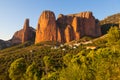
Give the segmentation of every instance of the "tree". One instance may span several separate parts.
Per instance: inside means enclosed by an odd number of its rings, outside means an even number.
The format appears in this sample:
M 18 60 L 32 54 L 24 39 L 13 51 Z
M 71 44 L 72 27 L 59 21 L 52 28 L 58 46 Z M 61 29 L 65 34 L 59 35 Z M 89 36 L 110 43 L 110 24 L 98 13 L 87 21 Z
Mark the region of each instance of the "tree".
M 108 32 L 108 36 L 107 34 L 108 38 L 108 43 L 112 43 L 116 42 L 120 40 L 120 32 L 119 28 L 115 26 L 116 27 L 111 27 L 109 31 Z
M 59 76 L 60 75 L 56 72 L 50 72 L 52 73 L 48 73 L 48 75 L 42 77 L 41 80 L 58 80 Z
M 65 55 L 63 59 L 67 66 L 68 67 L 63 68 L 60 73 L 60 80 L 94 80 L 95 78 L 93 70 L 91 69 L 91 65 L 89 61 L 86 56 L 88 54 L 85 55 L 84 51 L 81 51 L 81 52 L 77 54 L 72 56 L 72 55 L 69 54 Z M 87 56 L 93 58 L 93 52 L 89 53 L 92 54 L 91 56 Z M 91 59 L 90 61 L 92 61 Z
M 18 58 L 20 59 L 16 59 L 10 66 L 9 71 L 8 69 L 10 79 L 13 80 L 24 80 L 24 74 L 26 70 L 26 66 L 24 58 Z
M 49 70 L 51 61 L 49 56 L 44 56 L 43 60 L 45 65 L 45 73 L 47 74 Z
M 40 80 L 40 77 L 39 72 L 34 62 L 30 65 L 29 65 L 27 69 L 26 68 L 26 73 L 25 74 L 26 80 Z
M 63 57 L 63 61 L 65 65 L 69 65 L 71 62 L 71 58 L 72 60 L 73 56 L 72 54 L 67 54 Z

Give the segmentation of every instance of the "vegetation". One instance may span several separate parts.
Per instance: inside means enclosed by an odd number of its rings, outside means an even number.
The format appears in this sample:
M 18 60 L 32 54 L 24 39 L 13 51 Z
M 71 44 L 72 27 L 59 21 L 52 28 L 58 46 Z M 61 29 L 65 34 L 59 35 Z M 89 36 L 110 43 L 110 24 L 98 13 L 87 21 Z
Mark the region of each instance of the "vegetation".
M 108 33 L 108 43 L 114 43 L 119 41 L 120 39 L 120 32 L 118 27 L 111 27 Z
M 120 21 L 119 17 L 120 19 L 120 13 L 119 13 L 109 16 L 103 20 L 100 21 L 101 29 L 102 34 L 106 34 L 112 26 L 116 26 L 119 27 L 119 22 L 120 24 L 119 20 Z
M 20 58 L 16 60 L 10 65 L 9 71 L 8 69 L 9 75 L 9 76 L 11 79 L 12 80 L 19 80 L 20 78 L 20 80 L 24 79 L 25 67 L 26 67 L 25 62 L 23 58 Z
M 27 43 L 17 46 L 13 47 L 3 50 L 0 51 L 0 80 L 120 80 L 120 36 L 120 32 L 118 28 L 116 27 L 112 27 L 108 32 L 108 34 L 103 37 L 93 40 L 93 43 L 84 45 L 82 44 L 76 47 L 77 48 L 72 48 L 67 45 L 60 47 L 56 49 L 51 49 L 51 46 L 32 45 L 26 46 L 24 45 Z M 86 49 L 86 46 L 96 46 L 99 48 L 95 49 Z M 46 45 L 48 43 L 47 41 Z M 64 48 L 65 50 L 62 49 Z

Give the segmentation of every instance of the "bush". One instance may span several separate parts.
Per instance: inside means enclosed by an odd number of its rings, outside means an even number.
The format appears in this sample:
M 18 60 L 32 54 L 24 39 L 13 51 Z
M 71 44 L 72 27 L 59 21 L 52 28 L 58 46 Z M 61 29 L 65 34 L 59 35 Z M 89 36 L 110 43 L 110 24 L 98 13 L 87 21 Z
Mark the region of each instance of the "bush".
M 107 39 L 108 37 L 108 43 L 112 44 L 120 40 L 120 31 L 118 27 L 111 27 L 109 31 L 108 32 L 107 37 L 108 35 Z
M 26 70 L 26 66 L 25 61 L 23 58 L 20 58 L 16 60 L 10 65 L 9 71 L 8 69 L 10 79 L 13 80 L 23 80 L 24 78 L 24 74 Z

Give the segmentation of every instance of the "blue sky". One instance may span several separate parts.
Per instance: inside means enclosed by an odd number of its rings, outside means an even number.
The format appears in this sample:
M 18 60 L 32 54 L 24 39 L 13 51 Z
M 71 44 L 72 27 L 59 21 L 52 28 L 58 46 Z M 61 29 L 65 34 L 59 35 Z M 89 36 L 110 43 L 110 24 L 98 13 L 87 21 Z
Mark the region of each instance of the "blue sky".
M 21 29 L 24 23 L 24 20 L 27 18 L 31 19 L 30 20 L 30 25 L 35 28 L 37 28 L 36 27 L 38 20 L 39 17 L 42 11 L 46 10 L 50 10 L 54 12 L 56 16 L 57 17 L 59 13 L 65 14 L 78 13 L 84 11 L 92 11 L 94 16 L 99 19 L 103 19 L 108 16 L 113 14 L 118 13 L 120 12 L 120 0 L 0 0 L 0 39 L 7 40 L 11 38 L 16 31 Z

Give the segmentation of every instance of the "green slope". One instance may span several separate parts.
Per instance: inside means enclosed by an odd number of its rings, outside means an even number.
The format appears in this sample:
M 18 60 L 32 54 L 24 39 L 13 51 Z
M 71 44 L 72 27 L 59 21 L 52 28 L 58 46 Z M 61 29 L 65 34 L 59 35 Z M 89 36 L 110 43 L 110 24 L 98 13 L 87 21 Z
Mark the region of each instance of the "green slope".
M 2 50 L 0 50 L 0 80 L 10 80 L 9 74 L 8 71 L 10 68 L 12 63 L 19 59 L 24 58 L 26 66 L 26 73 L 23 75 L 26 76 L 25 74 L 30 74 L 31 70 L 30 69 L 32 65 L 35 65 L 37 70 L 38 75 L 34 75 L 35 73 L 33 72 L 31 76 L 36 76 L 40 79 L 36 79 L 39 80 L 119 80 L 120 78 L 120 49 L 120 39 L 118 39 L 118 41 L 110 43 L 108 43 L 108 39 L 107 35 L 105 35 L 101 37 L 96 39 L 92 39 L 92 43 L 84 44 L 82 44 L 78 46 L 72 47 L 72 48 L 67 45 L 61 46 L 60 47 L 58 43 L 54 42 L 43 42 L 35 45 L 28 42 L 12 47 Z M 94 49 L 85 49 L 89 46 L 95 46 L 98 48 Z M 27 79 L 24 80 L 29 80 L 28 78 L 31 78 L 30 80 L 37 80 L 31 77 L 27 76 L 27 78 Z M 54 46 L 59 46 L 57 49 L 53 49 Z M 20 75 L 18 74 L 16 75 L 12 76 L 14 77 Z M 75 43 L 73 42 L 70 45 Z M 84 40 L 79 40 L 82 41 Z

